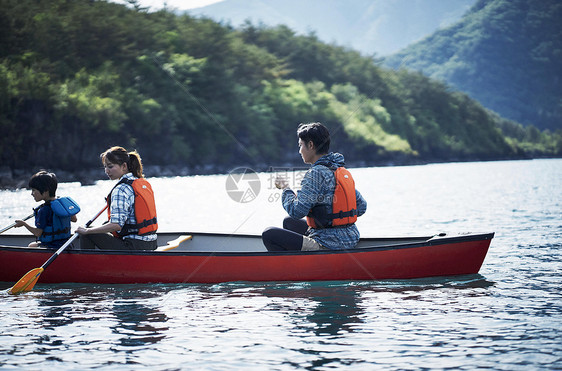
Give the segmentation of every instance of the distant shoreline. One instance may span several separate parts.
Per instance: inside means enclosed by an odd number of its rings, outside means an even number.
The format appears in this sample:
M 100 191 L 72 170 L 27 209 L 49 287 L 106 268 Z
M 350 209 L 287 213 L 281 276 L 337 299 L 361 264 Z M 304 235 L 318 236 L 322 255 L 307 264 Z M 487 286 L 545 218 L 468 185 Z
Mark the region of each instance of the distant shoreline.
M 144 168 L 145 175 L 149 178 L 171 177 L 180 176 L 213 175 L 224 175 L 229 173 L 238 168 L 247 168 L 257 172 L 267 172 L 276 169 L 290 168 L 301 169 L 309 167 L 301 162 L 297 163 L 271 164 L 271 165 L 262 164 L 256 165 L 242 164 L 235 166 L 228 166 L 207 165 L 194 168 L 178 165 L 161 166 L 157 165 L 146 165 Z M 553 159 L 562 158 L 557 156 L 547 156 L 539 157 L 504 158 L 488 159 L 461 159 L 422 161 L 416 161 L 408 160 L 404 161 L 396 160 L 392 160 L 376 163 L 354 162 L 353 161 L 347 162 L 347 167 L 352 168 L 379 167 L 402 166 L 412 166 L 444 163 L 467 162 L 512 161 L 543 159 Z M 82 185 L 94 185 L 98 180 L 108 180 L 102 168 L 92 168 L 90 169 L 73 171 L 58 169 L 44 169 L 48 171 L 54 172 L 57 176 L 59 183 L 67 183 L 78 182 Z M 0 190 L 13 190 L 26 188 L 30 177 L 35 173 L 43 169 L 42 168 L 9 170 L 11 169 L 4 167 L 0 169 Z

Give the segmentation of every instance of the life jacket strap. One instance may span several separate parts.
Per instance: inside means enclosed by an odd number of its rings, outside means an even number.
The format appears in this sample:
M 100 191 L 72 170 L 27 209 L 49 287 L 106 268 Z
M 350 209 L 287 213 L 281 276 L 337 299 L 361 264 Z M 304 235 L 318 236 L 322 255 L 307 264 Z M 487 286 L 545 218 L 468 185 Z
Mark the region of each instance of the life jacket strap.
M 142 228 L 155 224 L 157 224 L 157 217 L 148 220 L 144 220 L 143 222 L 135 224 L 125 224 L 122 229 L 118 234 L 121 237 L 131 234 L 138 234 L 138 231 Z M 146 235 L 154 234 L 158 233 L 155 231 L 151 231 L 146 233 L 140 234 L 138 235 Z
M 135 224 L 126 224 L 126 227 L 130 229 L 135 229 L 140 230 L 140 229 L 157 223 L 157 218 L 155 217 L 153 218 L 148 220 L 144 220 L 143 222 Z
M 337 213 L 331 213 L 326 216 L 331 220 L 337 219 L 341 219 L 349 217 L 358 216 L 357 209 L 353 209 L 351 210 L 346 212 L 340 211 Z
M 65 228 L 61 229 L 50 232 L 44 230 L 42 234 L 42 236 L 53 236 L 57 235 L 70 233 L 70 228 Z

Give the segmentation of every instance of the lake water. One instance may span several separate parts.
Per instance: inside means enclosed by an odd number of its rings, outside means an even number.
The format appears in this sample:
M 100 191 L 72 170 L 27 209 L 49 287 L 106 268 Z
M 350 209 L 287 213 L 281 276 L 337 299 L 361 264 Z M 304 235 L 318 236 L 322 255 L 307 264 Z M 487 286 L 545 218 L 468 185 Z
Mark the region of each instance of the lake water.
M 247 283 L 154 285 L 132 285 L 38 284 L 32 292 L 18 296 L 0 295 L 0 368 L 39 369 L 202 369 L 209 370 L 242 369 L 247 370 L 408 369 L 497 369 L 501 370 L 562 369 L 562 263 L 562 159 L 548 160 L 438 164 L 433 165 L 352 169 L 357 187 L 368 201 L 368 212 L 357 222 L 363 237 L 429 235 L 441 232 L 497 232 L 479 275 L 411 280 L 332 282 Z M 284 215 L 276 190 L 270 188 L 271 174 L 259 173 L 259 194 L 251 202 L 237 203 L 226 175 L 150 179 L 156 194 L 161 231 L 208 231 L 232 233 L 259 233 L 270 224 L 279 226 Z M 103 197 L 112 188 L 112 182 L 101 181 L 92 186 L 60 184 L 58 194 L 71 196 L 83 206 L 78 223 L 83 224 L 103 206 Z M 29 190 L 0 191 L 0 226 L 9 225 L 15 218 L 28 215 L 34 203 Z M 290 179 L 298 183 L 299 172 Z M 13 229 L 6 233 L 24 233 Z

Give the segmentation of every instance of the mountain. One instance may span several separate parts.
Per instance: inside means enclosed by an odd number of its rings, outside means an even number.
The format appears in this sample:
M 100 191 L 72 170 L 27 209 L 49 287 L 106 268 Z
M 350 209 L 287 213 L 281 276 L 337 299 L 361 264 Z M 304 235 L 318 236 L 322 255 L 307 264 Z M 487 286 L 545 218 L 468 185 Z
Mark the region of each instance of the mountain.
M 459 22 L 435 33 L 395 54 L 385 59 L 385 65 L 394 68 L 401 66 L 408 69 L 420 71 L 426 75 L 441 80 L 466 93 L 486 107 L 507 118 L 526 125 L 533 125 L 541 129 L 557 130 L 562 128 L 562 2 L 558 0 L 480 0 Z
M 188 10 L 189 15 L 204 16 L 230 24 L 236 27 L 249 20 L 254 24 L 262 23 L 271 26 L 283 24 L 301 34 L 315 33 L 320 40 L 356 49 L 364 54 L 382 56 L 391 54 L 441 28 L 456 22 L 477 0 L 357 0 L 351 1 L 329 0 L 226 0 L 225 1 L 200 8 Z
M 503 119 L 463 93 L 451 91 L 449 86 L 415 71 L 383 69 L 379 62 L 354 50 L 322 42 L 314 34 L 298 35 L 286 26 L 247 25 L 236 29 L 209 19 L 182 15 L 169 11 L 149 11 L 137 6 L 132 8 L 106 1 L 76 0 L 3 0 L 0 15 L 0 173 L 27 174 L 40 168 L 73 172 L 94 168 L 99 175 L 99 153 L 114 144 L 140 151 L 146 164 L 165 167 L 166 175 L 220 172 L 243 166 L 264 171 L 273 167 L 303 166 L 295 146 L 295 130 L 301 122 L 323 122 L 332 130 L 332 150 L 345 153 L 348 166 L 367 166 L 445 161 L 510 159 L 562 155 L 562 132 L 547 133 Z

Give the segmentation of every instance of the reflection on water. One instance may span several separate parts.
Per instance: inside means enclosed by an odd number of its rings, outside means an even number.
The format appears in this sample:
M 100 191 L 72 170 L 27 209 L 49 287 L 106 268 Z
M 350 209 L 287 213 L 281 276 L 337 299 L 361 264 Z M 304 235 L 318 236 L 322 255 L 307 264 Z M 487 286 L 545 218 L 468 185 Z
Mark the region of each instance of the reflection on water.
M 408 280 L 265 283 L 236 282 L 211 285 L 194 284 L 122 285 L 77 285 L 73 284 L 39 285 L 36 291 L 25 295 L 5 297 L 14 311 L 1 314 L 5 328 L 2 334 L 11 333 L 11 352 L 0 352 L 0 363 L 7 366 L 36 367 L 47 359 L 78 368 L 95 366 L 112 367 L 123 365 L 165 368 L 180 368 L 189 362 L 195 368 L 219 369 L 254 365 L 258 369 L 277 367 L 318 369 L 338 367 L 365 362 L 372 365 L 392 365 L 407 368 L 422 364 L 414 356 L 456 367 L 464 364 L 465 355 L 458 353 L 459 347 L 470 347 L 475 356 L 485 348 L 490 355 L 496 354 L 494 343 L 502 344 L 497 348 L 498 358 L 513 337 L 519 339 L 528 331 L 528 326 L 512 327 L 506 332 L 500 329 L 510 314 L 499 313 L 502 304 L 497 303 L 489 309 L 490 297 L 497 297 L 496 283 L 480 274 L 463 276 Z M 84 352 L 95 352 L 96 358 L 84 358 Z M 486 336 L 473 343 L 471 336 Z M 4 347 L 6 339 L 3 334 L 0 341 Z
M 129 303 L 125 304 L 114 304 L 113 311 L 118 321 L 116 325 L 111 328 L 114 332 L 124 336 L 121 340 L 121 345 L 126 346 L 136 346 L 157 343 L 166 336 L 164 334 L 168 328 L 164 326 L 157 326 L 161 323 L 165 323 L 167 320 L 166 316 L 161 313 L 156 309 L 135 303 Z
M 270 298 L 294 299 L 297 298 L 302 299 L 308 303 L 304 308 L 288 308 L 291 317 L 304 319 L 302 330 L 309 331 L 318 336 L 331 335 L 335 335 L 352 332 L 354 323 L 360 323 L 362 311 L 358 304 L 360 292 L 354 287 L 347 282 L 337 283 L 310 283 L 297 288 L 294 285 L 288 286 L 281 284 L 261 290 L 260 294 Z
M 159 294 L 148 291 L 139 292 L 136 288 L 132 288 L 127 291 L 125 295 L 120 295 L 112 300 L 113 304 L 112 311 L 117 321 L 111 328 L 114 333 L 122 336 L 120 339 L 120 345 L 134 347 L 157 343 L 163 339 L 168 328 L 166 325 L 168 319 L 166 315 L 160 312 L 158 305 L 146 305 L 139 302 L 137 298 L 140 295 L 145 298 L 153 297 L 158 298 Z
M 127 289 L 123 287 L 117 290 L 89 285 L 72 286 L 69 290 L 66 285 L 45 285 L 48 294 L 37 299 L 36 306 L 40 315 L 36 316 L 37 325 L 45 329 L 59 330 L 80 327 L 82 323 L 88 327 L 92 326 L 89 322 L 101 321 L 109 324 L 108 329 L 119 338 L 119 345 L 133 347 L 156 343 L 165 337 L 167 317 L 159 311 L 158 305 L 146 305 L 139 301 L 139 297 L 144 298 L 159 298 L 159 293 L 133 288 Z M 52 336 L 38 338 L 38 344 L 43 344 L 49 340 L 51 346 L 62 345 L 62 340 L 52 340 Z M 102 337 L 93 340 L 93 342 L 101 342 L 106 339 Z M 72 336 L 79 336 L 75 332 Z

